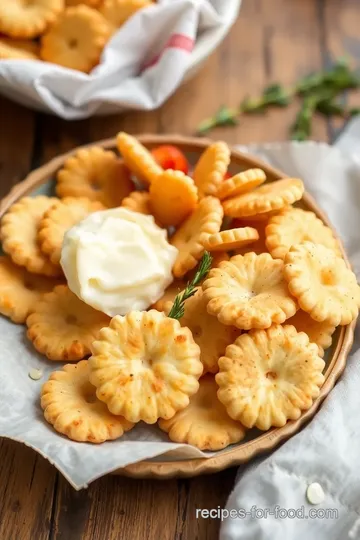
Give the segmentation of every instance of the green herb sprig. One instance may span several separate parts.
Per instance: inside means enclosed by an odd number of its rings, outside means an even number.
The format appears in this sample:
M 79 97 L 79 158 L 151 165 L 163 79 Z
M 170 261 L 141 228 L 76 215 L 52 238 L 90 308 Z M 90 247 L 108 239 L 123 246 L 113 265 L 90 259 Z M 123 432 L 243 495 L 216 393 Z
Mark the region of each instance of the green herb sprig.
M 261 114 L 265 112 L 271 107 L 286 107 L 296 98 L 301 101 L 300 109 L 290 131 L 291 138 L 295 140 L 306 140 L 311 134 L 313 114 L 318 113 L 330 118 L 334 116 L 339 116 L 345 119 L 360 113 L 358 108 L 350 109 L 339 102 L 337 98 L 347 90 L 360 88 L 360 79 L 357 73 L 351 70 L 346 60 L 340 59 L 328 70 L 310 74 L 300 79 L 295 85 L 288 88 L 278 83 L 271 84 L 264 89 L 260 97 L 256 98 L 246 97 L 240 104 L 238 108 L 220 107 L 213 117 L 208 118 L 201 122 L 197 129 L 198 135 L 204 135 L 214 128 L 220 126 L 233 126 L 239 124 L 239 117 L 244 114 Z
M 211 267 L 212 261 L 212 257 L 206 250 L 198 266 L 198 268 L 193 279 L 187 284 L 185 290 L 181 293 L 177 295 L 175 299 L 172 307 L 168 315 L 168 317 L 179 320 L 183 317 L 185 308 L 185 301 L 194 295 L 197 289 L 197 287 L 207 275 Z

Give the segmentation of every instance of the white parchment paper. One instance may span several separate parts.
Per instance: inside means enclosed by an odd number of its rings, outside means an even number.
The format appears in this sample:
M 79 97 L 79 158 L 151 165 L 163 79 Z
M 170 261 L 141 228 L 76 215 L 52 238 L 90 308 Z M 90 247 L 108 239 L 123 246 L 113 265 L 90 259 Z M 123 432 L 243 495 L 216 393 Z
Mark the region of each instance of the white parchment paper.
M 154 5 L 139 11 L 116 32 L 103 51 L 101 62 L 89 75 L 50 63 L 30 60 L 0 60 L 0 93 L 26 106 L 55 114 L 66 119 L 78 119 L 124 111 L 128 109 L 150 110 L 158 107 L 175 91 L 185 78 L 191 75 L 222 40 L 236 19 L 242 0 L 160 0 Z
M 45 421 L 39 403 L 39 395 L 41 386 L 53 369 L 61 369 L 62 364 L 48 361 L 36 353 L 25 335 L 26 329 L 0 316 L 0 436 L 4 436 L 20 441 L 33 448 L 52 462 L 76 489 L 81 489 L 95 479 L 116 469 L 146 459 L 153 458 L 171 450 L 177 449 L 179 458 L 198 457 L 210 457 L 212 453 L 203 453 L 188 445 L 180 445 L 169 442 L 168 437 L 159 428 L 141 423 L 119 440 L 97 445 L 73 442 L 55 432 Z M 309 143 L 285 143 L 276 145 L 251 146 L 250 151 L 268 159 L 276 166 L 288 173 L 303 178 L 307 186 L 316 197 L 320 205 L 328 211 L 335 226 L 341 234 L 344 230 L 344 212 L 346 212 L 347 232 L 343 239 L 350 253 L 359 253 L 354 247 L 354 243 L 358 242 L 358 209 L 354 201 L 359 200 L 359 194 L 354 198 L 354 190 L 360 190 L 360 184 L 347 182 L 350 177 L 360 178 L 360 169 L 356 162 L 338 149 L 325 144 Z M 32 381 L 28 375 L 30 368 L 38 368 L 44 371 L 44 377 L 39 381 Z M 360 259 L 354 255 L 353 263 L 360 271 Z M 335 188 L 337 204 L 333 204 L 334 194 Z

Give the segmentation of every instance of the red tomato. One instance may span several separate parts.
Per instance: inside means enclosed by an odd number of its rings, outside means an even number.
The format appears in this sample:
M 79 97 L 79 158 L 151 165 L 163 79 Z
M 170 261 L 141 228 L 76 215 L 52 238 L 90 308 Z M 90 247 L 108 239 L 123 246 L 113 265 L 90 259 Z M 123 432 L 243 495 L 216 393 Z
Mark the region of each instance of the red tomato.
M 153 149 L 151 152 L 153 156 L 156 161 L 164 170 L 168 169 L 179 170 L 187 174 L 189 170 L 189 164 L 185 156 L 177 147 L 169 145 L 163 145 Z

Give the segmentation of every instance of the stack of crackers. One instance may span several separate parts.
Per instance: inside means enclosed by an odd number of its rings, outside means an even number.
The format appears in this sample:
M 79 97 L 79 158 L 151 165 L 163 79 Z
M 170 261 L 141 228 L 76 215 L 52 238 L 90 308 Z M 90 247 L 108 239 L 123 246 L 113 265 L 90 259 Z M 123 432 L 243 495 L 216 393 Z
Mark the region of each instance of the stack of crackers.
M 137 11 L 153 4 L 153 0 L 34 0 L 30 1 L 18 0 L 1 0 L 0 5 L 0 38 L 0 59 L 42 60 L 80 71 L 88 73 L 99 63 L 102 50 L 115 31 L 120 27 Z
M 337 326 L 348 324 L 357 317 L 360 304 L 360 290 L 355 276 L 342 258 L 341 246 L 329 228 L 313 213 L 294 205 L 301 200 L 305 189 L 300 179 L 288 178 L 268 183 L 262 169 L 245 170 L 229 177 L 230 151 L 224 142 L 211 143 L 201 156 L 190 177 L 179 171 L 162 169 L 153 156 L 136 138 L 121 132 L 117 137 L 117 146 L 122 157 L 96 146 L 80 150 L 67 160 L 57 175 L 56 197 L 23 198 L 11 207 L 1 221 L 1 241 L 6 255 L 0 258 L 0 312 L 17 323 L 27 323 L 27 335 L 37 350 L 52 361 L 71 362 L 52 374 L 41 390 L 41 403 L 46 420 L 59 432 L 74 440 L 98 443 L 119 437 L 140 421 L 158 425 L 175 442 L 192 444 L 203 450 L 218 450 L 243 439 L 248 429 L 267 430 L 297 418 L 312 405 L 324 381 L 324 356 Z M 173 269 L 174 281 L 149 311 L 135 311 L 112 319 L 82 302 L 67 288 L 59 260 L 65 231 L 93 212 L 117 206 L 153 216 L 158 225 L 168 230 L 169 240 L 179 251 Z M 212 268 L 193 296 L 186 300 L 184 312 L 178 321 L 169 315 L 175 298 L 192 278 L 199 262 L 207 250 L 213 256 Z

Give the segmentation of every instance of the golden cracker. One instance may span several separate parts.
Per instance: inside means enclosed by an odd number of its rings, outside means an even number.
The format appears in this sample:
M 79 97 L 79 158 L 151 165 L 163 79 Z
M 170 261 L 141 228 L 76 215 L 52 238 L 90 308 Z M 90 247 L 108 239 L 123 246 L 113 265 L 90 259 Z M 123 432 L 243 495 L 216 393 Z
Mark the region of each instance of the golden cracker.
M 159 420 L 158 424 L 161 429 L 169 434 L 169 437 L 173 442 L 190 444 L 204 451 L 205 450 L 213 451 L 220 450 L 243 439 L 245 435 L 245 428 L 238 422 L 230 418 L 224 406 L 217 398 L 217 392 L 218 388 L 213 375 L 208 375 L 201 378 L 199 382 L 200 384 L 199 391 L 191 397 L 189 405 L 184 410 L 177 412 L 170 420 Z
M 145 312 L 132 311 L 124 317 L 117 316 L 112 319 L 108 328 L 103 328 L 100 333 L 100 338 L 92 344 L 93 356 L 89 359 L 90 371 L 90 381 L 97 389 L 97 397 L 104 402 L 112 413 L 123 416 L 131 422 L 143 421 L 152 425 L 160 418 L 170 419 L 175 413 L 188 405 L 190 396 L 197 392 L 199 386 L 198 381 L 202 371 L 199 348 L 194 341 L 189 329 L 181 327 L 177 320 L 168 318 L 162 313 L 155 310 Z
M 238 195 L 251 191 L 262 184 L 266 181 L 266 176 L 263 170 L 259 169 L 249 169 L 239 173 L 228 179 L 223 181 L 220 185 L 216 195 L 221 200 Z
M 259 235 L 256 229 L 249 227 L 242 227 L 244 228 L 239 228 L 224 230 L 209 236 L 204 242 L 204 246 L 207 251 L 218 251 L 235 250 L 259 240 Z
M 110 208 L 119 206 L 122 202 L 134 189 L 134 185 L 130 178 L 130 174 L 122 160 L 118 159 L 114 152 L 95 146 L 87 147 L 79 150 L 67 159 L 57 175 L 57 180 L 56 193 L 60 198 L 69 197 L 85 197 L 93 201 L 97 201 Z
M 121 131 L 117 136 L 117 147 L 123 158 L 125 163 L 137 178 L 146 185 L 150 185 L 154 178 L 161 174 L 163 170 L 157 163 L 149 151 L 134 137 Z
M 156 177 L 152 182 L 149 189 L 150 197 L 150 206 L 152 213 L 157 221 L 165 226 L 179 226 L 194 210 L 198 201 L 198 192 L 193 180 L 182 172 L 168 169 Z
M 99 337 L 100 329 L 109 323 L 110 318 L 103 313 L 94 309 L 83 302 L 65 285 L 59 285 L 51 292 L 43 295 L 41 301 L 37 303 L 26 321 L 28 329 L 27 336 L 33 343 L 34 347 L 41 353 L 47 356 L 50 360 L 61 361 L 77 361 L 90 354 L 92 342 Z
M 305 241 L 309 241 L 333 249 L 336 254 L 341 255 L 339 244 L 330 228 L 325 225 L 313 212 L 303 210 L 299 208 L 290 208 L 281 211 L 275 216 L 269 219 L 268 225 L 266 228 L 266 244 L 269 251 L 274 258 L 284 259 L 291 246 Z
M 347 266 L 344 260 L 332 250 L 322 245 L 306 242 L 292 246 L 285 256 L 284 275 L 291 293 L 297 300 L 301 309 L 306 312 L 316 321 L 321 322 L 326 321 L 335 326 L 348 324 L 357 317 L 360 305 L 360 289 L 355 275 Z
M 45 212 L 59 202 L 55 197 L 37 196 L 32 198 L 26 197 L 21 199 L 11 207 L 2 219 L 0 229 L 3 249 L 12 259 L 14 263 L 25 267 L 29 272 L 47 275 L 48 276 L 58 276 L 62 274 L 61 269 L 57 266 L 52 264 L 48 258 L 41 251 L 37 242 L 37 233 L 40 222 Z
M 295 314 L 297 307 L 294 299 L 290 296 L 283 275 L 284 266 L 282 261 L 273 259 L 269 254 L 265 253 L 258 255 L 250 252 L 243 256 L 239 255 L 232 257 L 229 262 L 223 262 L 219 268 L 211 270 L 203 285 L 204 294 L 208 303 L 207 309 L 210 314 L 216 316 L 222 324 L 235 326 L 241 329 L 248 330 L 254 328 L 269 328 L 273 323 L 280 324 Z
M 217 198 L 208 196 L 201 199 L 196 209 L 190 216 L 177 230 L 171 239 L 171 244 L 175 246 L 179 251 L 173 270 L 175 277 L 183 277 L 189 270 L 193 269 L 201 258 L 205 250 L 203 244 L 207 239 L 209 235 L 218 232 L 221 227 L 223 215 L 223 211 L 220 203 Z
M 18 0 L 3 0 L 0 4 L 0 32 L 17 39 L 29 39 L 37 37 L 44 32 L 49 25 L 54 23 L 64 9 L 64 0 L 34 0 L 30 1 Z
M 28 315 L 40 300 L 43 294 L 52 290 L 60 282 L 54 279 L 30 273 L 24 268 L 16 265 L 6 256 L 0 256 L 0 313 L 8 317 L 15 323 L 24 323 Z
M 120 438 L 125 432 L 131 429 L 134 425 L 120 416 L 111 415 L 104 403 L 97 399 L 95 389 L 89 382 L 89 374 L 88 361 L 84 360 L 75 365 L 69 364 L 65 365 L 61 371 L 52 372 L 47 382 L 42 386 L 41 395 L 41 404 L 46 421 L 52 425 L 56 431 L 77 442 L 99 443 Z
M 227 199 L 223 203 L 224 212 L 227 216 L 240 218 L 249 217 L 253 220 L 256 215 L 279 210 L 301 199 L 304 191 L 304 186 L 301 180 L 293 178 L 288 178 L 280 180 L 274 181 L 261 186 L 253 191 Z
M 220 141 L 210 144 L 208 147 L 201 155 L 198 162 L 195 167 L 193 174 L 195 184 L 198 188 L 199 196 L 212 195 L 216 196 L 221 183 L 223 182 L 230 160 L 230 149 L 226 143 Z
M 44 254 L 50 258 L 51 262 L 55 265 L 60 265 L 61 252 L 64 236 L 68 230 L 90 214 L 97 211 L 106 209 L 100 202 L 90 200 L 86 198 L 78 198 L 68 197 L 61 200 L 58 204 L 46 211 L 39 225 L 37 238 L 40 248 Z
M 247 334 L 242 334 L 235 342 L 227 348 L 225 356 L 219 359 L 220 372 L 215 376 L 219 389 L 217 394 L 219 399 L 224 405 L 230 417 L 240 422 L 248 428 L 256 427 L 262 430 L 284 426 L 288 420 L 297 420 L 303 411 L 309 409 L 319 393 L 324 380 L 323 370 L 325 363 L 318 355 L 318 347 L 310 342 L 307 335 L 296 331 L 295 327 L 275 325 L 266 330 L 252 330 Z
M 97 11 L 83 4 L 66 8 L 59 18 L 41 38 L 41 42 L 40 55 L 43 60 L 86 73 L 90 73 L 95 66 L 100 62 L 100 57 L 103 49 L 110 36 L 110 28 L 108 23 L 104 17 Z

